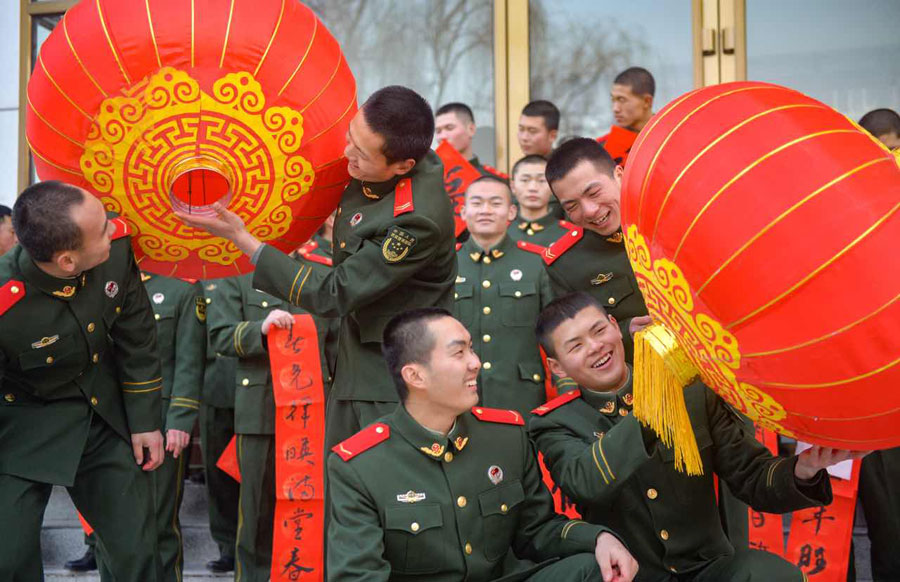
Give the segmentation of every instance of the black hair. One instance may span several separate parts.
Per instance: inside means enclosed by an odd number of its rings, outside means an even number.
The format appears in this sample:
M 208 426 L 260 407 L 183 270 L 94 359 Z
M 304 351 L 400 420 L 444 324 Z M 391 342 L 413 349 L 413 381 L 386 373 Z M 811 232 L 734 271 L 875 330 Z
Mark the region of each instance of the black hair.
M 510 175 L 510 179 L 513 180 L 515 177 L 518 170 L 521 165 L 536 163 L 547 163 L 547 158 L 538 154 L 529 154 L 516 161 L 512 168 Z
M 468 123 L 475 123 L 474 114 L 469 106 L 460 102 L 452 102 L 443 105 L 437 109 L 434 115 L 435 117 L 449 113 L 453 113 L 461 120 Z
M 406 87 L 394 85 L 382 88 L 371 95 L 361 108 L 367 125 L 385 140 L 381 151 L 389 164 L 408 159 L 413 159 L 418 163 L 430 149 L 434 134 L 434 119 L 431 108 L 426 100 L 414 91 Z
M 484 183 L 494 183 L 502 185 L 508 196 L 509 201 L 512 202 L 513 199 L 511 190 L 507 181 L 490 174 L 485 174 L 474 180 L 466 187 L 466 196 L 473 185 Z
M 865 114 L 859 121 L 859 125 L 871 134 L 876 137 L 887 134 L 894 133 L 900 136 L 900 114 L 890 109 L 883 108 L 871 111 Z
M 613 84 L 628 86 L 635 95 L 650 95 L 652 98 L 655 94 L 655 80 L 651 73 L 647 70 L 641 67 L 630 67 L 617 75 L 614 80 Z
M 30 186 L 23 191 L 15 202 L 12 214 L 13 226 L 20 244 L 28 252 L 32 259 L 38 262 L 50 262 L 56 252 L 79 249 L 83 239 L 80 227 L 73 221 L 71 208 L 86 201 L 82 190 L 74 186 L 58 181 L 51 180 L 37 183 Z
M 382 353 L 400 398 L 401 402 L 405 402 L 409 392 L 405 381 L 402 376 L 402 368 L 411 363 L 428 364 L 437 339 L 428 328 L 429 322 L 446 317 L 452 317 L 450 312 L 442 308 L 426 307 L 403 312 L 393 317 L 387 324 L 383 332 Z
M 545 125 L 548 130 L 558 130 L 560 119 L 560 111 L 552 102 L 545 100 L 535 100 L 527 104 L 523 109 L 521 115 L 529 117 L 542 117 Z
M 594 139 L 582 137 L 578 137 L 569 140 L 559 146 L 551 155 L 545 170 L 545 176 L 552 189 L 553 183 L 564 178 L 570 172 L 582 161 L 590 161 L 598 170 L 612 177 L 615 171 L 616 164 L 607 151 Z
M 0 221 L 1 223 L 3 219 L 7 217 L 11 217 L 12 213 L 12 209 L 9 207 L 4 205 L 0 205 Z
M 535 327 L 535 333 L 540 344 L 548 356 L 556 359 L 556 353 L 550 336 L 563 322 L 574 317 L 584 309 L 592 306 L 598 308 L 604 316 L 608 316 L 604 307 L 592 296 L 585 292 L 575 292 L 553 300 L 542 310 L 537 319 Z

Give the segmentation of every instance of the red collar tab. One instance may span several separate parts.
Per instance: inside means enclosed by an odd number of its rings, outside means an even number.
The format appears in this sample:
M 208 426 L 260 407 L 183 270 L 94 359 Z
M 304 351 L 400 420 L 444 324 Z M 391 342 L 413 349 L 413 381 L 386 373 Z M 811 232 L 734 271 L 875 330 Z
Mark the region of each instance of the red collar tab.
M 547 247 L 526 241 L 519 241 L 517 244 L 518 248 L 535 254 L 542 255 L 547 249 Z
M 23 282 L 16 280 L 10 280 L 0 288 L 0 315 L 2 315 L 25 296 L 25 286 Z
M 410 178 L 402 178 L 397 184 L 394 192 L 395 196 L 394 211 L 394 218 L 414 210 L 412 185 Z
M 534 415 L 543 416 L 567 403 L 580 397 L 580 391 L 576 389 L 564 393 L 536 408 L 531 411 Z
M 331 448 L 344 462 L 348 461 L 357 455 L 375 446 L 388 439 L 390 435 L 390 429 L 385 423 L 376 423 L 360 431 L 354 435 Z
M 472 414 L 477 418 L 482 421 L 513 425 L 524 426 L 524 420 L 520 414 L 513 410 L 509 410 L 489 408 L 479 406 L 471 409 Z
M 114 231 L 110 238 L 113 240 L 115 240 L 131 234 L 131 230 L 129 226 L 125 220 L 121 217 L 111 218 L 110 221 L 114 226 Z

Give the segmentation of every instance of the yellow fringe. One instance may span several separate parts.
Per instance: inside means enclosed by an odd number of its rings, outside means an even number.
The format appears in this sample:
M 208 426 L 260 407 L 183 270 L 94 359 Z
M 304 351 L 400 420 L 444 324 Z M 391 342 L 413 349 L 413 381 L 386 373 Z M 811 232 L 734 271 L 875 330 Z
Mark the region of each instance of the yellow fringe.
M 690 384 L 699 372 L 679 345 L 674 334 L 661 324 L 655 323 L 634 335 L 634 414 L 642 423 L 655 431 L 665 445 L 674 448 L 676 470 L 692 475 L 703 475 L 702 462 L 684 399 L 684 388 Z

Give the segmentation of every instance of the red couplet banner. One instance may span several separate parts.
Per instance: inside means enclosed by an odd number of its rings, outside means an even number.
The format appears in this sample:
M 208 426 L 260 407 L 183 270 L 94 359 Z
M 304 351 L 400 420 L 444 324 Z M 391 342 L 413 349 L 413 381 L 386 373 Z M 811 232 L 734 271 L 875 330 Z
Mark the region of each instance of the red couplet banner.
M 310 314 L 296 314 L 291 329 L 273 329 L 268 338 L 276 411 L 275 445 L 276 455 L 276 495 L 271 582 L 304 580 L 319 581 L 324 580 L 324 548 L 325 396 L 321 373 L 320 353 L 315 324 Z
M 442 161 L 444 168 L 444 183 L 445 189 L 453 205 L 455 225 L 455 233 L 457 237 L 466 229 L 466 225 L 460 216 L 460 210 L 464 203 L 464 198 L 466 190 L 470 184 L 481 176 L 480 172 L 471 164 L 451 145 L 447 141 L 442 141 L 435 151 Z

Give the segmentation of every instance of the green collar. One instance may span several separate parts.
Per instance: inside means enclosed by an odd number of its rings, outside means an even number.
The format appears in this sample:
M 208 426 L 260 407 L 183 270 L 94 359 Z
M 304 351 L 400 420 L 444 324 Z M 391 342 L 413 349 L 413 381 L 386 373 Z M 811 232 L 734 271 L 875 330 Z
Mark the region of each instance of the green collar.
M 502 239 L 493 247 L 487 250 L 483 249 L 475 242 L 474 237 L 470 236 L 461 249 L 473 262 L 478 263 L 483 262 L 487 264 L 500 259 L 510 253 L 513 249 L 517 248 L 514 241 L 511 240 L 509 236 L 504 235 Z
M 431 431 L 420 425 L 408 412 L 401 403 L 390 417 L 390 425 L 394 429 L 415 448 L 427 457 L 437 461 L 443 460 L 447 462 L 452 461 L 454 452 L 459 453 L 468 444 L 469 436 L 467 414 L 460 415 L 446 438 L 439 438 Z
M 583 387 L 579 387 L 582 397 L 591 407 L 595 408 L 600 412 L 608 416 L 616 416 L 617 414 L 624 416 L 632 409 L 633 403 L 633 377 L 629 366 L 629 376 L 627 381 L 622 387 L 615 391 L 601 392 L 587 389 Z
M 77 293 L 85 284 L 87 276 L 86 272 L 74 278 L 58 278 L 50 275 L 38 267 L 24 248 L 22 248 L 18 258 L 18 265 L 26 281 L 51 296 L 67 301 L 73 299 Z

